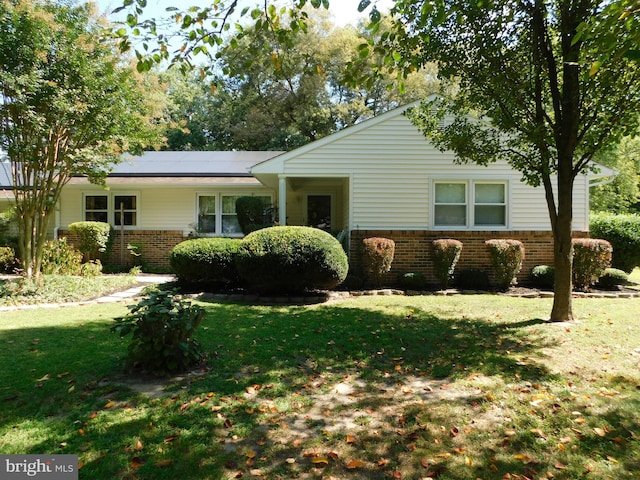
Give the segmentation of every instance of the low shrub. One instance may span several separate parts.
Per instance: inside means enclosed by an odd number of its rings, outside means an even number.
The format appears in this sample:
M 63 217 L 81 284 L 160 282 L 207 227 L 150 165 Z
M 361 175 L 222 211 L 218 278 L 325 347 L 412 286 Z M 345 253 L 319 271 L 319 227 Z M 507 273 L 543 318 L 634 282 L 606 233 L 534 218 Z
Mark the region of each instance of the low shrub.
M 170 255 L 170 263 L 172 268 L 180 281 L 184 283 L 194 283 L 203 282 L 232 284 L 238 282 L 238 275 L 235 265 L 235 258 L 241 243 L 241 239 L 219 238 L 197 238 L 182 242 L 175 246 Z
M 462 242 L 454 239 L 437 239 L 432 242 L 433 251 L 434 275 L 439 282 L 441 287 L 446 289 L 453 278 L 456 265 L 460 257 L 463 246 Z
M 629 275 L 624 271 L 619 269 L 611 268 L 606 268 L 602 276 L 598 279 L 597 286 L 603 289 L 616 289 L 623 285 L 627 284 Z
M 398 275 L 398 285 L 401 289 L 408 290 L 422 290 L 426 289 L 427 285 L 427 280 L 425 276 L 421 273 L 417 272 L 409 272 Z
M 327 232 L 309 227 L 287 226 L 266 228 L 251 233 L 242 240 L 237 256 L 236 265 L 241 278 L 251 287 L 262 292 L 284 293 L 318 289 L 332 289 L 345 280 L 348 272 L 348 261 L 347 256 L 339 242 Z
M 43 274 L 50 275 L 80 275 L 83 255 L 72 246 L 67 243 L 66 238 L 56 240 L 46 241 L 43 248 L 43 253 L 41 270 Z
M 96 259 L 82 264 L 80 268 L 80 275 L 84 277 L 95 277 L 101 275 L 102 271 L 102 263 Z
M 2 246 L 4 247 L 0 247 L 0 272 L 5 273 L 14 273 L 15 269 L 20 265 L 16 258 L 15 252 L 13 248 L 6 246 Z
M 110 224 L 104 222 L 86 221 L 82 221 L 69 224 L 69 232 L 78 236 L 79 240 L 77 248 L 83 255 L 85 261 L 95 260 L 102 256 L 107 257 L 113 241 L 113 230 Z
M 549 289 L 553 289 L 555 282 L 555 268 L 547 265 L 539 265 L 534 267 L 533 267 L 530 273 L 530 280 L 533 286 L 540 288 Z
M 389 272 L 394 258 L 395 248 L 395 242 L 391 239 L 376 237 L 372 237 L 363 239 L 363 268 L 367 275 L 369 281 L 379 287 L 382 283 L 382 279 L 385 273 Z
M 192 336 L 204 317 L 205 311 L 202 307 L 192 304 L 176 295 L 176 291 L 165 291 L 157 290 L 151 292 L 137 304 L 128 306 L 130 311 L 127 315 L 115 319 L 116 323 L 110 330 L 119 334 L 121 338 L 131 333 L 132 339 L 128 349 L 127 362 L 131 367 L 145 370 L 157 374 L 162 374 L 183 371 L 201 361 L 205 357 L 202 348 Z
M 489 251 L 494 278 L 497 288 L 503 291 L 509 289 L 510 286 L 517 283 L 516 276 L 521 269 L 525 254 L 525 249 L 521 241 L 510 239 L 492 239 L 484 242 Z
M 486 291 L 490 290 L 490 285 L 489 276 L 487 272 L 483 270 L 472 268 L 464 269 L 458 272 L 455 277 L 455 282 L 458 288 L 462 290 L 481 290 Z
M 595 238 L 600 238 L 608 241 L 611 245 L 613 249 L 611 267 L 631 273 L 635 267 L 640 266 L 640 215 L 628 214 L 624 215 L 620 215 L 605 213 L 599 213 L 590 215 L 590 229 L 591 235 Z
M 612 251 L 612 246 L 608 241 L 600 239 L 590 239 L 583 238 L 572 240 L 574 254 L 573 257 L 573 281 L 575 289 L 585 290 L 598 281 L 605 271 L 611 265 Z

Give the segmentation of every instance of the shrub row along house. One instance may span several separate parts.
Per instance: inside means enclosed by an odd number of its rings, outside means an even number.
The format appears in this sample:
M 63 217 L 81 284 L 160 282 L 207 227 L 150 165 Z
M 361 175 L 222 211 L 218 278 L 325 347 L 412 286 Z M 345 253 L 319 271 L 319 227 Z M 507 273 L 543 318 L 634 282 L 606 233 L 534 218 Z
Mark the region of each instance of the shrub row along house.
M 257 196 L 274 206 L 280 225 L 306 225 L 346 234 L 352 268 L 357 268 L 360 261 L 359 250 L 364 237 L 385 237 L 395 240 L 396 250 L 391 276 L 405 271 L 420 272 L 433 281 L 432 240 L 440 238 L 456 238 L 465 244 L 457 267 L 489 269 L 490 261 L 483 241 L 494 238 L 518 239 L 525 245 L 526 257 L 520 275 L 525 276 L 534 265 L 553 263 L 553 241 L 543 189 L 529 186 L 521 181 L 521 174 L 505 163 L 498 162 L 486 166 L 455 164 L 453 153 L 439 151 L 423 136 L 404 114 L 409 105 L 391 111 L 289 152 L 149 152 L 139 157 L 131 157 L 116 167 L 106 181 L 108 189 L 92 185 L 84 178 L 76 178 L 64 188 L 51 229 L 52 237 L 68 236 L 68 224 L 82 220 L 106 221 L 115 227 L 116 236 L 110 262 L 126 264 L 130 259 L 127 245 L 135 245 L 147 265 L 167 268 L 170 251 L 177 244 L 196 232 L 202 236 L 242 236 L 236 216 L 235 201 L 239 196 Z M 574 189 L 574 228 L 576 237 L 588 236 L 589 187 L 615 173 L 603 168 L 600 173 L 578 176 Z M 4 205 L 10 205 L 11 193 L 9 187 L 1 194 Z

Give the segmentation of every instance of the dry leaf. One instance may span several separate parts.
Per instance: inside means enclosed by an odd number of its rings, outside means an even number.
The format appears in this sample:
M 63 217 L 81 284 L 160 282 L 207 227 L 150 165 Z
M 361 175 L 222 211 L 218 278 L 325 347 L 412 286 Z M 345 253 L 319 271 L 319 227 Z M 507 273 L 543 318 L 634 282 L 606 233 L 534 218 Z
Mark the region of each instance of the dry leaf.
M 365 464 L 365 463 L 361 461 L 354 460 L 350 462 L 346 465 L 347 470 L 348 469 L 353 469 L 360 468 L 366 465 Z
M 106 409 L 110 409 L 114 407 L 116 404 L 116 402 L 114 401 L 109 401 L 105 406 L 104 408 Z
M 596 427 L 592 429 L 597 435 L 601 437 L 605 437 L 606 435 L 606 431 L 602 428 Z
M 350 444 L 354 443 L 356 440 L 356 438 L 355 437 L 351 435 L 347 435 L 346 440 L 347 443 Z
M 170 466 L 173 462 L 173 460 L 169 459 L 165 459 L 167 460 L 161 460 L 155 463 L 154 466 L 161 468 L 164 468 Z
M 130 464 L 131 468 L 135 469 L 139 469 L 140 468 L 144 465 L 144 461 L 139 457 L 133 457 L 130 462 Z
M 311 462 L 315 465 L 318 466 L 322 466 L 330 464 L 327 457 L 318 456 L 313 458 L 312 458 Z

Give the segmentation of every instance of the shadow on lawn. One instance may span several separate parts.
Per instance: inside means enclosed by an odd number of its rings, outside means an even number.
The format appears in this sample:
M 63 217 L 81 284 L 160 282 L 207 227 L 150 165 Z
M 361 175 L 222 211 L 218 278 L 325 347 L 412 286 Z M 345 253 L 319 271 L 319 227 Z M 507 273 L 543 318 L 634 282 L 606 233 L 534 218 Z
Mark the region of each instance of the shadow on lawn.
M 12 330 L 0 334 L 0 344 L 8 346 L 0 355 L 5 363 L 5 390 L 0 391 L 3 411 L 0 421 L 6 431 L 17 425 L 25 429 L 33 428 L 27 453 L 77 453 L 85 463 L 80 475 L 87 478 L 220 478 L 223 470 L 246 472 L 250 468 L 247 450 L 268 461 L 256 461 L 255 467 L 276 478 L 287 478 L 313 468 L 308 458 L 289 465 L 285 458 L 303 458 L 300 445 L 278 443 L 280 429 L 285 430 L 287 415 L 303 414 L 310 406 L 304 402 L 313 392 L 326 390 L 349 376 L 377 384 L 400 385 L 409 377 L 455 380 L 478 374 L 501 377 L 507 382 L 518 381 L 541 382 L 555 378 L 538 359 L 547 342 L 530 328 L 543 321 L 531 320 L 519 326 L 473 318 L 449 319 L 418 309 L 393 310 L 357 308 L 337 304 L 314 307 L 271 307 L 213 303 L 206 305 L 207 316 L 197 337 L 209 353 L 209 371 L 168 397 L 154 401 L 141 397 L 117 382 L 122 373 L 118 361 L 124 354 L 126 344 L 109 332 L 110 322 L 94 322 L 74 328 L 43 328 Z M 407 453 L 405 442 L 363 437 L 360 446 L 373 459 L 388 456 L 397 465 Z M 335 464 L 330 472 L 356 479 L 384 478 L 389 468 L 353 470 Z M 315 442 L 323 442 L 322 421 L 308 427 L 320 433 Z M 465 406 L 473 399 L 460 400 Z

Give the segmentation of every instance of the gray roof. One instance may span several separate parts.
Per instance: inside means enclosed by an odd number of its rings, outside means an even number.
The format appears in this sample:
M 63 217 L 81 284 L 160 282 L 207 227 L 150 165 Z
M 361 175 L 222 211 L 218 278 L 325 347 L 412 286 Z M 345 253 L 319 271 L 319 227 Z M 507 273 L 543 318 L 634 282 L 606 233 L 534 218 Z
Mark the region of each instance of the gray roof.
M 159 151 L 147 152 L 140 156 L 126 156 L 121 163 L 115 166 L 109 177 L 250 177 L 249 168 L 256 164 L 279 155 L 284 152 L 276 151 Z

